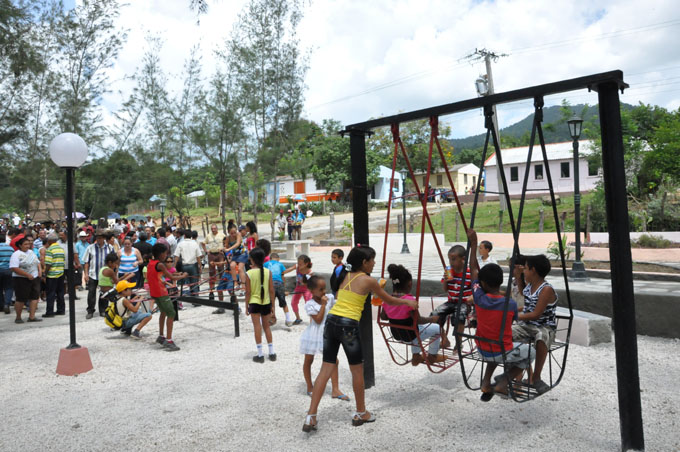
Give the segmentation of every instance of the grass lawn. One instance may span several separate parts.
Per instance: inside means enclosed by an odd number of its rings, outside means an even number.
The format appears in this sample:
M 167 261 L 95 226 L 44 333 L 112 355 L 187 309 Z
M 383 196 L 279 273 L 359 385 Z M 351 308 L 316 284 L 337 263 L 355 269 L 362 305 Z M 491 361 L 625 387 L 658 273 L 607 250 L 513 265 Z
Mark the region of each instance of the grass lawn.
M 556 231 L 552 208 L 550 205 L 543 205 L 540 198 L 525 201 L 521 227 L 522 232 L 539 232 L 540 209 L 544 209 L 544 219 L 543 232 L 552 232 Z M 474 226 L 478 232 L 498 232 L 499 205 L 498 201 L 483 202 L 479 201 L 477 208 Z M 451 241 L 456 240 L 455 233 L 455 218 L 458 212 L 454 203 L 444 204 L 444 232 L 446 240 Z M 574 210 L 573 195 L 561 196 L 561 203 L 557 205 L 558 215 L 567 212 L 565 224 L 566 231 L 574 231 Z M 582 195 L 581 206 L 581 227 L 585 229 L 586 208 L 589 202 L 591 194 Z M 442 215 L 433 209 L 431 216 L 433 226 L 436 232 L 442 232 Z M 472 202 L 462 205 L 464 215 L 469 226 L 472 209 Z M 503 215 L 503 232 L 511 232 L 508 210 Z M 516 223 L 519 210 L 520 200 L 512 200 L 512 211 Z M 461 240 L 464 235 L 464 230 L 460 221 L 459 233 Z M 418 221 L 413 231 L 420 232 L 420 222 Z M 430 228 L 426 223 L 427 232 Z

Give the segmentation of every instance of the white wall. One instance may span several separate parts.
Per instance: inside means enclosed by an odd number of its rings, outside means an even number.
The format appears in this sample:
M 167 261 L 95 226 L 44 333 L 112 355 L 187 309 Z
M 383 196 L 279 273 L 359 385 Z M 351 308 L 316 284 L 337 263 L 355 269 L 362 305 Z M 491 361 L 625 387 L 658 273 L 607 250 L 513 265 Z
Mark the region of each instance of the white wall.
M 549 162 L 554 191 L 557 193 L 573 193 L 574 187 L 573 161 L 571 160 L 557 160 Z M 511 164 L 503 167 L 507 180 L 509 193 L 512 195 L 520 195 L 523 185 L 526 162 L 518 164 Z M 586 159 L 579 159 L 579 166 L 580 171 L 579 180 L 580 192 L 593 190 L 601 177 L 600 175 L 594 176 L 588 176 L 588 164 Z M 541 189 L 532 193 L 548 193 L 547 170 L 543 168 L 543 180 L 536 180 L 534 176 L 534 166 L 543 162 L 532 162 L 527 187 L 529 189 Z M 492 192 L 498 192 L 498 183 L 496 170 L 496 166 L 485 166 L 486 174 L 486 190 Z M 569 178 L 561 178 L 561 162 L 569 162 Z M 511 167 L 518 166 L 518 180 L 511 183 Z M 489 194 L 489 196 L 497 196 L 494 194 Z

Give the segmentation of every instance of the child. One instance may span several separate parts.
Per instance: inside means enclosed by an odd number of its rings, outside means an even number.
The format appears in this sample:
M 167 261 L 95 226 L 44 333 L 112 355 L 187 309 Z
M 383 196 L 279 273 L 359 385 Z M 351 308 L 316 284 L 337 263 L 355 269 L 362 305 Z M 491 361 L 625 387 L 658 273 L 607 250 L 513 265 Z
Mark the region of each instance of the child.
M 534 340 L 536 344 L 536 361 L 531 383 L 540 396 L 551 388 L 541 378 L 542 369 L 555 336 L 556 324 L 555 314 L 558 297 L 552 286 L 544 278 L 550 272 L 551 266 L 549 261 L 544 255 L 526 256 L 523 272 L 525 282 L 518 278 L 518 289 L 522 290 L 524 297 L 524 304 L 523 311 L 518 317 L 519 323 L 513 327 L 513 339 L 520 341 Z
M 438 317 L 421 317 L 418 311 L 406 305 L 399 306 L 383 304 L 380 318 L 396 325 L 413 326 L 414 319 L 412 313 L 415 313 L 415 320 L 419 330 L 421 341 L 425 341 L 430 338 L 438 335 L 440 336 L 429 344 L 427 358 L 429 363 L 442 362 L 446 358 L 442 355 L 438 355 L 440 338 L 443 338 L 442 344 L 445 348 L 450 345 L 446 336 L 441 335 L 442 329 L 437 323 Z M 393 287 L 393 296 L 401 299 L 416 300 L 410 293 L 412 288 L 412 277 L 409 271 L 401 265 L 391 264 L 387 268 Z M 392 327 L 393 338 L 412 344 L 412 365 L 416 366 L 425 361 L 421 353 L 422 349 L 418 346 L 416 336 L 414 331 L 405 330 Z
M 468 235 L 471 246 L 471 273 L 473 280 L 473 296 L 468 298 L 468 302 L 473 301 L 475 305 L 478 317 L 477 336 L 497 342 L 503 330 L 503 349 L 497 344 L 482 340 L 476 340 L 478 350 L 483 360 L 488 363 L 482 380 L 481 389 L 482 393 L 481 400 L 487 402 L 493 397 L 494 393 L 507 394 L 507 386 L 509 381 L 521 374 L 523 370 L 529 367 L 535 356 L 534 349 L 527 344 L 513 343 L 512 338 L 512 321 L 517 318 L 517 306 L 513 299 L 508 297 L 507 314 L 503 325 L 503 316 L 505 312 L 506 296 L 499 291 L 503 281 L 503 271 L 497 264 L 491 263 L 478 270 L 476 250 L 477 246 L 477 239 L 476 232 L 472 229 L 468 229 Z M 496 380 L 496 386 L 491 388 L 491 377 L 499 363 L 503 363 L 503 352 L 505 352 L 505 362 L 512 365 L 501 377 Z
M 176 314 L 173 304 L 169 297 L 167 289 L 162 279 L 162 275 L 169 280 L 176 280 L 188 277 L 188 273 L 179 273 L 171 274 L 164 263 L 168 255 L 168 249 L 164 244 L 157 243 L 152 248 L 152 258 L 149 262 L 147 273 L 147 278 L 149 286 L 149 293 L 161 313 L 159 319 L 159 335 L 155 341 L 169 351 L 177 351 L 181 349 L 173 342 L 172 336 L 173 324 Z M 167 338 L 164 334 L 164 326 L 166 326 Z
M 526 261 L 526 256 L 520 254 L 516 256 L 513 268 L 513 279 L 511 289 L 511 297 L 515 300 L 517 304 L 518 310 L 522 310 L 524 305 L 524 296 L 522 292 L 519 288 L 520 282 L 523 288 L 526 285 L 523 272 Z
M 120 260 L 116 252 L 111 252 L 105 256 L 105 266 L 100 269 L 98 277 L 98 285 L 102 294 L 104 294 L 111 290 L 119 281 L 117 268 L 120 262 Z M 126 273 L 120 280 L 128 280 L 135 275 L 132 273 Z
M 141 303 L 130 300 L 132 293 L 132 288 L 136 287 L 136 284 L 125 280 L 122 280 L 115 285 L 116 290 L 120 297 L 117 301 L 117 309 L 119 313 L 126 313 L 122 315 L 124 321 L 121 330 L 122 333 L 129 335 L 136 339 L 141 339 L 141 330 L 151 319 L 152 315 L 148 312 L 139 312 Z M 131 329 L 138 325 L 133 332 Z
M 337 291 L 338 291 L 340 282 L 339 277 L 341 273 L 344 268 L 343 260 L 344 256 L 344 252 L 340 249 L 333 249 L 331 256 L 331 261 L 334 267 L 330 280 L 331 291 L 334 297 L 337 297 Z
M 311 367 L 314 360 L 314 355 L 323 353 L 323 338 L 324 326 L 327 314 L 334 304 L 335 298 L 331 295 L 326 295 L 326 285 L 324 280 L 321 276 L 313 275 L 307 282 L 307 287 L 310 291 L 313 298 L 305 303 L 305 309 L 310 318 L 310 324 L 302 334 L 300 340 L 300 353 L 304 355 L 303 373 L 307 388 L 307 395 L 312 396 L 313 385 L 311 377 Z M 336 359 L 336 364 L 331 375 L 332 389 L 332 398 L 350 402 L 350 398 L 339 389 L 338 380 L 338 368 Z
M 455 245 L 449 249 L 448 254 L 449 262 L 450 266 L 447 267 L 444 277 L 441 282 L 448 295 L 448 300 L 433 311 L 429 316 L 438 316 L 439 324 L 442 328 L 445 325 L 447 316 L 454 314 L 458 311 L 458 325 L 457 332 L 461 333 L 464 331 L 467 314 L 467 305 L 459 302 L 461 291 L 464 299 L 472 295 L 470 272 L 469 268 L 464 272 L 465 257 L 466 251 L 464 247 L 460 245 Z M 459 336 L 456 335 L 456 350 L 459 345 Z M 454 324 L 453 318 L 450 323 Z
M 274 293 L 273 279 L 270 271 L 264 268 L 264 262 L 265 254 L 263 250 L 259 248 L 254 248 L 250 253 L 250 261 L 251 269 L 246 272 L 246 294 L 245 298 L 246 308 L 246 315 L 251 315 L 254 328 L 254 332 L 257 349 L 257 355 L 253 357 L 253 361 L 260 363 L 264 363 L 264 358 L 261 341 L 262 331 L 264 329 L 265 336 L 268 342 L 268 353 L 270 361 L 276 361 L 276 355 L 274 351 L 272 335 L 269 322 L 269 317 L 272 311 L 272 297 Z
M 285 299 L 285 285 L 282 276 L 283 272 L 286 270 L 284 265 L 279 260 L 279 255 L 276 253 L 272 253 L 269 261 L 264 263 L 264 268 L 268 269 L 271 273 L 273 281 L 274 292 L 277 299 L 278 299 L 279 305 L 284 311 L 285 319 L 285 325 L 288 327 L 294 325 Z M 275 307 L 272 308 L 272 317 L 269 324 L 274 325 L 276 322 Z
M 302 323 L 299 313 L 299 309 L 298 306 L 300 298 L 304 297 L 305 301 L 311 300 L 312 296 L 306 286 L 307 279 L 312 276 L 311 268 L 312 264 L 311 260 L 307 255 L 301 254 L 297 260 L 297 265 L 289 268 L 284 271 L 283 274 L 296 270 L 296 286 L 294 290 L 294 294 L 291 301 L 291 305 L 296 318 L 292 325 L 298 325 Z
M 478 261 L 480 269 L 486 265 L 490 263 L 497 263 L 495 259 L 489 256 L 489 254 L 493 248 L 492 242 L 484 240 L 479 243 L 479 253 L 480 257 Z

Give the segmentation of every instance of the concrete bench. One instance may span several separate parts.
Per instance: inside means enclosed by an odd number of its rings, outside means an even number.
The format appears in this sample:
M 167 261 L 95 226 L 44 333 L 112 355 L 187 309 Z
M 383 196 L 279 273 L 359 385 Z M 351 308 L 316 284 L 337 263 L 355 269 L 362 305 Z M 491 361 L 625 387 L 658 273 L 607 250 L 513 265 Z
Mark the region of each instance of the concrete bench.
M 286 249 L 286 259 L 294 259 L 298 255 L 296 252 L 297 245 L 300 245 L 300 254 L 309 255 L 310 250 L 310 246 L 312 242 L 311 240 L 295 240 L 291 241 L 285 241 Z
M 588 346 L 611 342 L 611 318 L 583 311 L 573 310 L 573 321 L 570 339 L 570 343 L 583 346 Z M 565 308 L 558 307 L 556 312 L 558 319 L 558 324 L 556 338 L 559 342 L 566 340 L 567 326 L 569 311 Z

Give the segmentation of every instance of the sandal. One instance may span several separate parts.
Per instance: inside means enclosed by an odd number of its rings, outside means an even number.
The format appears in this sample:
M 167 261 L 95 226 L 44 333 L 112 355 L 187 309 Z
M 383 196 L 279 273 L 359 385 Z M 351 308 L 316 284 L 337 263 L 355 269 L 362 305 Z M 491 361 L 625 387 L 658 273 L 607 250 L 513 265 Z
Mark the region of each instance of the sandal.
M 352 419 L 352 425 L 355 426 L 360 426 L 366 423 L 370 423 L 375 422 L 376 419 L 373 413 L 369 413 L 370 417 L 367 419 L 363 419 L 362 416 L 369 412 L 364 411 L 366 412 L 355 412 Z
M 336 399 L 344 401 L 348 401 L 349 402 L 351 400 L 348 395 L 343 394 L 341 394 L 337 396 L 332 396 L 333 399 Z
M 317 414 L 308 414 L 306 417 L 305 423 L 302 428 L 302 431 L 308 433 L 312 431 L 316 431 L 317 427 L 316 423 L 312 424 L 311 423 L 312 418 L 316 418 Z

